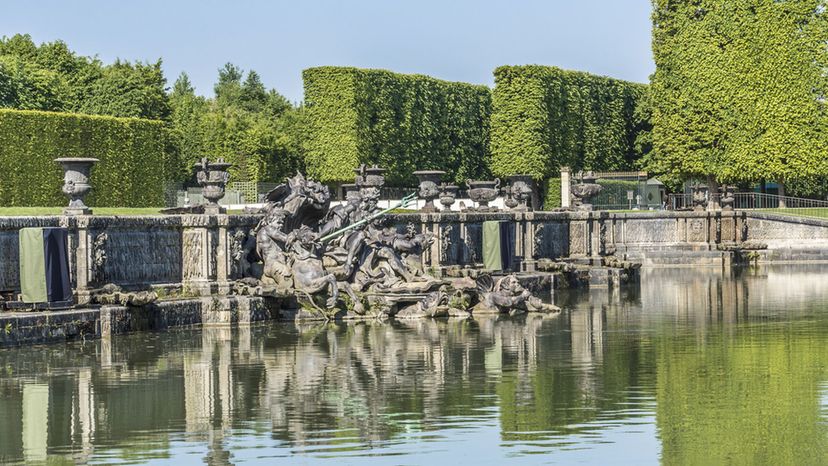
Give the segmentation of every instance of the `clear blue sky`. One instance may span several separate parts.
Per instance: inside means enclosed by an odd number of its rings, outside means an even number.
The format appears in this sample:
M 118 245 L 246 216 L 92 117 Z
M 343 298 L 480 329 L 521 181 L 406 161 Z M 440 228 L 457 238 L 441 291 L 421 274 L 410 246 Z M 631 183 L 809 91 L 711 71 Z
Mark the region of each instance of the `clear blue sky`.
M 430 75 L 438 78 L 492 85 L 492 69 L 503 64 L 546 64 L 646 83 L 654 68 L 650 45 L 650 0 L 514 0 L 510 1 L 466 0 L 384 0 L 202 1 L 190 0 L 3 0 L 0 9 L 0 36 L 28 32 L 37 43 L 61 39 L 80 55 L 97 55 L 106 63 L 118 58 L 153 61 L 161 57 L 170 86 L 181 71 L 187 71 L 200 94 L 211 95 L 218 68 L 229 60 L 246 70 L 255 68 L 267 87 L 273 87 L 294 102 L 302 99 L 301 69 L 322 65 L 348 65 Z

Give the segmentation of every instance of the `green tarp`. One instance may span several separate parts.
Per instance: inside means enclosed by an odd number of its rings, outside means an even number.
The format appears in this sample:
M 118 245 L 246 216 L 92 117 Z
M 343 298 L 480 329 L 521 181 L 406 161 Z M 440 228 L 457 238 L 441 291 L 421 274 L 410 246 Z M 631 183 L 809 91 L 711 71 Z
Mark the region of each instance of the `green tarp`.
M 68 231 L 64 228 L 45 227 L 47 228 L 24 228 L 19 231 L 20 280 L 22 300 L 25 303 L 54 303 L 71 301 L 72 295 L 68 262 Z
M 511 269 L 512 263 L 512 257 L 514 253 L 514 226 L 512 222 L 508 221 L 484 221 L 483 228 L 482 248 L 484 268 L 491 271 L 499 271 Z
M 502 270 L 503 268 L 501 253 L 500 222 L 496 221 L 485 221 L 483 224 L 483 258 L 484 268 L 488 270 Z
M 43 232 L 43 228 L 24 228 L 19 231 L 20 278 L 22 301 L 26 303 L 40 303 L 47 302 L 46 270 Z

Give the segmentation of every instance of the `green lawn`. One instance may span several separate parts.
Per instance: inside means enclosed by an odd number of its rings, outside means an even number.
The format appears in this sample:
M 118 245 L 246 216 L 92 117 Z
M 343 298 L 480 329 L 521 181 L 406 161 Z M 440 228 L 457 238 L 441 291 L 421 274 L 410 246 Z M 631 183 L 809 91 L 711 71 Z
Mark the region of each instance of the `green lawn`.
M 57 215 L 61 215 L 63 211 L 64 207 L 2 207 L 0 210 L 0 216 L 34 216 Z M 159 215 L 161 207 L 151 208 L 124 208 L 102 207 L 94 207 L 92 212 L 96 215 Z
M 37 216 L 62 215 L 64 207 L 0 207 L 0 217 L 7 216 Z M 134 208 L 102 207 L 92 207 L 94 215 L 109 216 L 151 215 L 159 215 L 162 208 L 160 207 Z M 240 210 L 230 210 L 227 214 L 243 214 L 244 212 Z
M 756 209 L 756 211 L 783 215 L 823 218 L 828 219 L 828 206 L 823 208 L 788 208 L 782 209 L 778 208 L 760 209 Z

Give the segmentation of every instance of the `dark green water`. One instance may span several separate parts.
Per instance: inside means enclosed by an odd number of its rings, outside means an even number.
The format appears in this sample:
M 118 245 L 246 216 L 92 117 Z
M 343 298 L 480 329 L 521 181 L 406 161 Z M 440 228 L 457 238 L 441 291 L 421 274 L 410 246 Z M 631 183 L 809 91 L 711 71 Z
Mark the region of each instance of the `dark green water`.
M 273 324 L 244 330 L 208 329 L 124 336 L 105 341 L 0 350 L 0 459 L 9 462 L 49 462 L 193 464 L 209 463 L 446 464 L 558 463 L 617 464 L 827 464 L 828 455 L 828 266 L 785 266 L 725 275 L 717 269 L 651 270 L 643 274 L 640 292 L 611 295 L 600 290 L 566 297 L 570 310 L 555 318 L 541 318 L 309 325 Z

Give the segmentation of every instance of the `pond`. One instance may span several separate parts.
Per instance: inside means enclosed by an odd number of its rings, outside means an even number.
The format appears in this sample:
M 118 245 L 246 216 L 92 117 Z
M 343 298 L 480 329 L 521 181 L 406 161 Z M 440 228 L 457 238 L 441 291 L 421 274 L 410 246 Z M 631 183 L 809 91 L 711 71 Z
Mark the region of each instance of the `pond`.
M 243 329 L 208 328 L 120 336 L 107 340 L 0 350 L 0 462 L 52 462 L 186 464 L 296 463 L 309 464 L 581 463 L 592 464 L 717 464 L 721 463 L 822 464 L 828 463 L 828 266 L 800 265 L 737 271 L 698 268 L 643 270 L 640 289 L 621 293 L 595 289 L 557 297 L 567 310 L 557 317 L 539 317 L 316 324 L 274 323 Z

